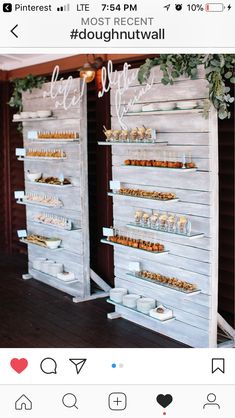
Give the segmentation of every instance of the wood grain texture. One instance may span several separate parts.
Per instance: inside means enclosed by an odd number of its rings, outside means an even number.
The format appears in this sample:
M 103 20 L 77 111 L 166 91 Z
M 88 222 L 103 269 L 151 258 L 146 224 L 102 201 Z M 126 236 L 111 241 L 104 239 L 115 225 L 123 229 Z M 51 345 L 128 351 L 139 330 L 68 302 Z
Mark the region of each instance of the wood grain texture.
M 116 311 L 127 319 L 162 333 L 194 347 L 213 347 L 217 345 L 215 327 L 217 315 L 216 296 L 217 288 L 216 269 L 217 228 L 216 220 L 218 207 L 217 200 L 217 113 L 212 108 L 208 121 L 199 113 L 191 113 L 148 114 L 124 116 L 123 120 L 129 129 L 142 125 L 157 129 L 159 141 L 169 141 L 165 149 L 156 145 L 147 146 L 112 146 L 113 175 L 112 180 L 121 181 L 121 187 L 173 192 L 181 200 L 177 202 L 164 202 L 120 196 L 113 196 L 114 225 L 121 234 L 156 242 L 164 243 L 166 249 L 171 252 L 159 259 L 149 252 L 141 253 L 132 248 L 118 247 L 114 248 L 115 272 L 115 285 L 127 288 L 129 292 L 137 293 L 143 296 L 155 297 L 157 301 L 173 309 L 177 320 L 164 325 L 140 314 L 129 311 L 123 307 L 116 307 Z M 149 213 L 157 211 L 189 216 L 192 223 L 192 230 L 206 234 L 203 238 L 196 239 L 192 242 L 186 238 L 148 230 L 128 228 L 127 224 L 134 221 L 135 210 L 143 210 Z M 172 86 L 164 86 L 160 83 L 160 72 L 155 73 L 157 78 L 151 90 L 141 97 L 139 103 L 157 103 L 162 101 L 197 100 L 208 97 L 208 86 L 201 69 L 201 79 L 196 80 L 182 79 Z M 180 293 L 128 275 L 130 261 L 142 262 L 140 268 L 195 283 L 202 290 L 199 294 L 189 297 Z M 169 170 L 141 167 L 123 166 L 125 159 L 171 159 L 180 160 L 184 153 L 197 163 L 198 171 L 193 173 L 176 172 Z M 119 120 L 116 113 L 115 102 L 118 96 L 117 89 L 113 88 L 111 94 L 112 129 L 120 129 Z M 124 106 L 143 88 L 133 81 L 133 87 L 121 93 L 121 102 Z
M 61 106 L 55 109 L 55 101 L 48 97 L 43 98 L 43 92 L 50 92 L 51 83 L 45 83 L 41 89 L 36 89 L 31 93 L 27 92 L 23 94 L 24 111 L 51 110 L 56 119 L 48 120 L 27 121 L 23 122 L 24 132 L 24 147 L 36 149 L 62 149 L 66 154 L 66 160 L 60 161 L 53 160 L 47 161 L 24 161 L 25 179 L 25 192 L 57 197 L 63 204 L 62 208 L 46 208 L 27 206 L 27 232 L 52 237 L 59 237 L 62 241 L 63 251 L 56 252 L 33 245 L 28 245 L 29 269 L 34 278 L 64 291 L 73 296 L 84 298 L 90 296 L 90 266 L 89 243 L 88 204 L 87 157 L 86 91 L 81 102 L 66 111 Z M 78 282 L 71 285 L 54 280 L 39 272 L 32 271 L 32 261 L 38 257 L 44 257 L 63 263 L 65 271 L 73 271 Z M 28 139 L 30 131 L 74 131 L 80 134 L 80 142 L 62 144 L 50 142 L 41 144 Z M 32 222 L 36 213 L 44 212 L 66 217 L 73 220 L 75 225 L 82 228 L 77 231 L 64 231 L 59 228 L 55 229 L 45 225 Z M 52 176 L 59 177 L 61 173 L 71 181 L 74 187 L 52 187 L 27 181 L 27 170 L 42 173 L 44 177 Z M 79 79 L 73 79 L 71 86 L 76 94 L 80 94 L 81 87 Z M 60 93 L 56 99 L 62 102 L 63 97 Z M 66 100 L 71 100 L 71 94 Z M 56 87 L 62 83 L 57 82 Z M 62 82 L 63 87 L 66 82 Z

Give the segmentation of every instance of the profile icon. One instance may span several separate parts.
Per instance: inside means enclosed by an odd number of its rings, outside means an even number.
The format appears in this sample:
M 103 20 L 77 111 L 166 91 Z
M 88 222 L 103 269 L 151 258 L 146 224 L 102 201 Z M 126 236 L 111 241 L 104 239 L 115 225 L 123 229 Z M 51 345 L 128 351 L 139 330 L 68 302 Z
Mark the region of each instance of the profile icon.
M 215 407 L 219 409 L 220 409 L 220 405 L 216 402 L 216 395 L 214 393 L 210 393 L 207 395 L 207 399 L 208 403 L 206 403 L 203 405 L 203 409 L 207 409 L 206 408 L 214 406 Z

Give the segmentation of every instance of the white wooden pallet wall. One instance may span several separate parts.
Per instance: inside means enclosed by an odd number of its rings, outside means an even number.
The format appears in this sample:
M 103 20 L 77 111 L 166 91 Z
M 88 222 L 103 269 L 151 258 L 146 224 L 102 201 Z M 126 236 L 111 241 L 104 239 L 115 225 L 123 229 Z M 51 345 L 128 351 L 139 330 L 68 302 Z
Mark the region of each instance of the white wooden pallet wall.
M 31 93 L 27 92 L 23 94 L 23 111 L 52 110 L 54 119 L 30 121 L 23 122 L 24 147 L 38 149 L 63 149 L 66 153 L 67 159 L 63 161 L 24 161 L 25 179 L 25 193 L 36 193 L 57 196 L 63 203 L 63 207 L 57 208 L 26 206 L 27 224 L 28 232 L 52 237 L 56 236 L 62 239 L 63 251 L 54 251 L 34 245 L 28 245 L 29 273 L 36 279 L 44 282 L 70 294 L 79 300 L 90 298 L 90 266 L 89 243 L 88 206 L 87 146 L 87 125 L 86 92 L 84 93 L 82 101 L 68 110 L 61 108 L 55 108 L 55 101 L 49 97 L 43 98 L 43 91 L 50 92 L 51 83 L 45 83 L 41 89 L 36 89 Z M 65 271 L 73 271 L 78 282 L 72 284 L 61 282 L 32 269 L 32 262 L 37 257 L 43 257 L 64 263 Z M 79 142 L 62 143 L 58 142 L 42 143 L 28 139 L 28 131 L 74 131 L 79 133 Z M 66 217 L 72 220 L 75 226 L 82 228 L 74 231 L 65 231 L 61 229 L 55 229 L 45 225 L 32 223 L 35 214 L 44 212 Z M 44 177 L 49 176 L 57 177 L 62 173 L 71 179 L 73 187 L 69 188 L 57 187 L 50 187 L 27 181 L 26 170 L 34 172 L 42 172 Z M 70 92 L 80 91 L 80 79 L 74 79 L 70 88 Z M 63 96 L 59 94 L 56 100 L 62 100 Z M 73 98 L 68 95 L 67 102 Z
M 217 304 L 218 282 L 218 147 L 217 112 L 212 108 L 208 119 L 203 118 L 202 113 L 188 112 L 165 114 L 126 116 L 123 119 L 129 129 L 144 125 L 158 130 L 158 141 L 168 141 L 167 152 L 173 152 L 190 154 L 198 168 L 197 172 L 180 173 L 173 170 L 153 170 L 155 168 L 123 166 L 124 159 L 162 159 L 164 150 L 156 145 L 136 146 L 112 145 L 112 180 L 121 181 L 123 187 L 134 188 L 140 186 L 149 190 L 154 190 L 174 192 L 180 200 L 179 202 L 163 202 L 116 196 L 113 200 L 114 226 L 130 233 L 135 237 L 161 242 L 170 250 L 170 254 L 160 257 L 146 252 L 141 253 L 126 247 L 114 248 L 115 276 L 115 287 L 126 287 L 129 292 L 152 297 L 173 310 L 176 320 L 168 323 L 162 323 L 140 313 L 132 312 L 124 307 L 116 307 L 116 311 L 129 320 L 187 344 L 193 347 L 217 347 Z M 136 209 L 155 209 L 189 216 L 192 222 L 192 229 L 205 234 L 203 238 L 191 240 L 183 237 L 155 232 L 130 229 L 126 225 L 133 221 Z M 161 77 L 160 71 L 156 67 L 153 87 L 139 101 L 146 104 L 167 101 L 208 99 L 208 86 L 201 68 L 198 80 L 191 80 L 183 77 L 172 86 L 163 86 L 160 81 Z M 142 269 L 151 271 L 195 283 L 202 292 L 190 297 L 179 292 L 156 285 L 128 275 L 130 261 L 141 262 Z M 142 88 L 136 79 L 122 97 L 122 106 L 138 94 Z M 115 106 L 116 88 L 111 89 L 111 105 L 112 129 L 120 129 Z M 132 75 L 137 70 L 129 70 L 128 75 Z

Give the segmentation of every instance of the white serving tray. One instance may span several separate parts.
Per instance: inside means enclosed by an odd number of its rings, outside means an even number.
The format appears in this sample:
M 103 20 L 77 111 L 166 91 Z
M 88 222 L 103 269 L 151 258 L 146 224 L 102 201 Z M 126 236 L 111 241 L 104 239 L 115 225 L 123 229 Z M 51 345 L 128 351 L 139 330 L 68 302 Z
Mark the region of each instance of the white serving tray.
M 179 202 L 179 198 L 165 200 L 161 199 L 155 199 L 146 197 L 136 196 L 127 195 L 118 193 L 108 192 L 108 196 L 117 197 L 123 197 L 133 199 L 140 199 L 149 201 L 158 202 L 166 203 L 175 202 Z
M 132 250 L 141 251 L 145 253 L 157 255 L 159 256 L 168 254 L 170 252 L 166 250 L 160 252 L 154 251 L 148 251 L 143 249 L 137 248 L 130 246 L 125 245 L 113 242 L 110 241 L 104 238 L 100 240 L 102 243 L 118 247 L 127 248 Z
M 64 248 L 60 247 L 59 247 L 55 249 L 50 249 L 49 247 L 45 247 L 41 245 L 34 243 L 31 242 L 26 239 L 22 239 L 24 238 L 20 239 L 20 242 L 25 244 L 27 245 L 31 245 L 35 246 L 34 245 L 43 249 L 44 249 L 55 252 L 64 250 Z
M 129 276 L 142 280 L 149 282 L 158 286 L 166 288 L 181 294 L 185 296 L 192 296 L 197 295 L 201 293 L 201 289 L 198 289 L 194 291 L 189 292 L 182 290 L 179 289 L 181 288 L 174 287 L 168 284 L 159 282 L 156 280 L 148 278 L 145 278 L 139 275 L 137 274 L 139 273 L 129 273 L 131 272 L 125 274 L 128 276 Z
M 54 209 L 59 209 L 63 208 L 63 205 L 57 206 L 49 205 L 41 203 L 31 202 L 26 200 L 22 200 L 18 199 L 16 202 L 17 204 L 33 206 L 41 207 L 45 208 L 43 207 Z
M 63 188 L 69 188 L 74 187 L 73 184 L 60 185 L 56 185 L 45 183 L 41 183 L 33 181 L 27 181 L 24 183 L 31 185 L 36 185 L 48 187 L 57 187 L 65 189 Z

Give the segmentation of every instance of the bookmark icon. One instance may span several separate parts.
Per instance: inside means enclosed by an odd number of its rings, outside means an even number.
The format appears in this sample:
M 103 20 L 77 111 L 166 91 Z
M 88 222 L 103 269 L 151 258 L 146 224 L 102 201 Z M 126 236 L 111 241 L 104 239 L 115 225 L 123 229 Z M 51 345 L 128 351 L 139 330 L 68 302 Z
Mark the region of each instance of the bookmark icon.
M 69 359 L 71 363 L 73 363 L 75 365 L 76 369 L 76 373 L 79 374 L 81 371 L 87 360 L 88 359 L 82 359 L 72 358 L 74 359 Z

